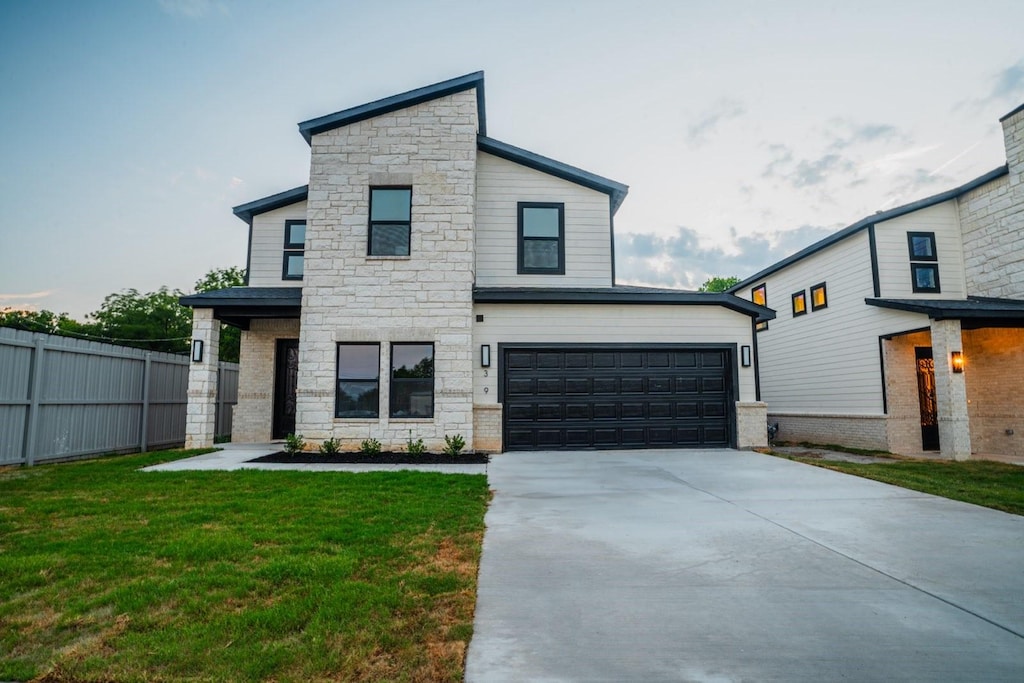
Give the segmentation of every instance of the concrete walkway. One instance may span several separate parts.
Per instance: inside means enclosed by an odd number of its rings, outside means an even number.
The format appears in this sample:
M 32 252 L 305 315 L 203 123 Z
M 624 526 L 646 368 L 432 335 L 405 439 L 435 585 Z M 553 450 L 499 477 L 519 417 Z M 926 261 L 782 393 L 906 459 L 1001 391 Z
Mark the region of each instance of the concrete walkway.
M 146 472 L 173 471 L 219 470 L 278 470 L 368 472 L 375 471 L 399 471 L 406 470 L 466 474 L 486 474 L 488 465 L 481 464 L 448 465 L 444 464 L 341 464 L 319 463 L 286 464 L 278 463 L 253 463 L 248 460 L 282 451 L 282 443 L 254 444 L 237 444 L 227 443 L 217 446 L 223 450 L 143 468 Z
M 489 477 L 495 496 L 487 515 L 474 634 L 467 656 L 468 682 L 510 681 L 1024 681 L 1024 518 L 752 452 L 658 451 L 501 454 L 491 459 Z

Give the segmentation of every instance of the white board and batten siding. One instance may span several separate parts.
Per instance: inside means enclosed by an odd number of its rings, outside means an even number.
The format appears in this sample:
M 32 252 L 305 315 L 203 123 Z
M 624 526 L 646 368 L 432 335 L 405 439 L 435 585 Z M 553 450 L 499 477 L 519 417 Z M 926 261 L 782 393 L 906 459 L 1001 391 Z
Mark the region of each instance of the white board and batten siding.
M 767 305 L 776 311 L 778 317 L 769 323 L 769 329 L 757 334 L 762 398 L 768 405 L 769 412 L 786 413 L 853 415 L 883 415 L 883 394 L 878 341 L 879 334 L 927 326 L 927 316 L 882 309 L 864 304 L 866 299 L 874 296 L 868 230 L 863 230 L 752 284 L 766 283 Z M 822 282 L 826 284 L 827 308 L 811 311 L 811 287 Z M 793 316 L 791 295 L 802 290 L 807 294 L 807 314 Z M 738 295 L 750 300 L 750 287 Z
M 483 287 L 597 287 L 610 286 L 612 266 L 610 228 L 610 205 L 608 195 L 489 154 L 479 152 L 477 161 L 476 238 L 476 285 Z M 565 275 L 518 275 L 517 251 L 518 247 L 517 202 L 549 202 L 564 203 L 565 242 Z
M 876 248 L 879 271 L 880 294 L 882 298 L 961 299 L 967 297 L 962 241 L 958 209 L 954 199 L 880 223 L 875 225 Z M 930 232 L 935 234 L 940 289 L 938 293 L 913 293 L 908 236 L 909 232 Z
M 613 304 L 475 304 L 473 313 L 484 316 L 484 321 L 473 323 L 473 347 L 478 350 L 482 344 L 490 344 L 492 356 L 491 369 L 479 368 L 479 358 L 474 364 L 474 404 L 495 404 L 498 399 L 498 344 L 516 344 L 592 345 L 597 341 L 608 344 L 630 344 L 639 349 L 648 344 L 735 344 L 737 351 L 741 346 L 751 344 L 751 324 L 749 316 L 718 306 L 631 305 Z M 753 368 L 739 367 L 739 401 L 755 401 L 755 384 Z
M 307 201 L 301 201 L 278 209 L 255 215 L 253 219 L 249 266 L 249 287 L 271 287 L 302 286 L 303 280 L 286 280 L 282 279 L 283 267 L 285 228 L 285 220 L 306 220 Z

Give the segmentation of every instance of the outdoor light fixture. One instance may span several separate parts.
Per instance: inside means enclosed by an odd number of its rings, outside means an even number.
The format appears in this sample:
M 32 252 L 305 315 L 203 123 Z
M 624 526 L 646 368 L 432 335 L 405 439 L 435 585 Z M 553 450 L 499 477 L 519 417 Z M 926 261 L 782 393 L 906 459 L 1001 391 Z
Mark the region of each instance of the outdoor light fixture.
M 961 351 L 951 351 L 951 357 L 952 369 L 953 373 L 963 373 L 964 369 L 964 359 Z
M 488 368 L 491 364 L 490 345 L 485 344 L 481 346 L 481 358 L 480 356 L 481 367 Z
M 203 354 L 204 342 L 199 339 L 192 339 L 192 349 L 191 354 L 192 362 L 198 363 L 203 361 Z
M 751 347 L 747 345 L 741 346 L 741 365 L 744 367 L 751 367 Z

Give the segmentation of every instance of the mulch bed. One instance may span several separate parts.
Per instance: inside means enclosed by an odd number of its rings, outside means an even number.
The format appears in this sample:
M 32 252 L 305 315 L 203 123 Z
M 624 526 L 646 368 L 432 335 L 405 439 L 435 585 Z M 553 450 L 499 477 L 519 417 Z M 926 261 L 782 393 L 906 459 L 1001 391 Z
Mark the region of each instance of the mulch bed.
M 292 455 L 282 451 L 247 461 L 286 464 L 305 464 L 312 463 L 335 464 L 483 464 L 489 463 L 489 456 L 485 454 L 465 453 L 455 456 L 439 453 L 427 453 L 420 455 L 411 455 L 405 452 L 385 452 L 371 456 L 356 452 L 348 452 L 331 455 L 327 455 L 316 452 L 302 452 Z

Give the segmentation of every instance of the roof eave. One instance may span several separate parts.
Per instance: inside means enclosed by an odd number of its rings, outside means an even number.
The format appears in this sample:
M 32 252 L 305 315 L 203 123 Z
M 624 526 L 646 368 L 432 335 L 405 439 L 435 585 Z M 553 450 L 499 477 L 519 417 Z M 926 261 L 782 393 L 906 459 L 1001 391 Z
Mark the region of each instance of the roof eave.
M 251 225 L 254 216 L 306 200 L 308 196 L 308 184 L 265 197 L 235 207 L 231 210 L 238 218 Z
M 531 289 L 477 288 L 473 292 L 474 303 L 523 304 L 618 304 L 643 305 L 701 305 L 720 306 L 762 321 L 776 318 L 774 310 L 760 306 L 739 297 L 723 293 L 705 293 L 685 292 L 673 293 L 657 292 L 651 293 L 603 291 L 580 291 L 569 288 Z

